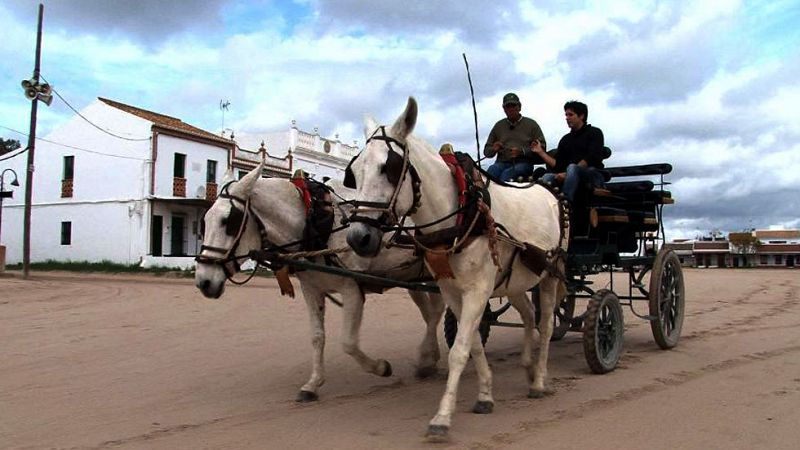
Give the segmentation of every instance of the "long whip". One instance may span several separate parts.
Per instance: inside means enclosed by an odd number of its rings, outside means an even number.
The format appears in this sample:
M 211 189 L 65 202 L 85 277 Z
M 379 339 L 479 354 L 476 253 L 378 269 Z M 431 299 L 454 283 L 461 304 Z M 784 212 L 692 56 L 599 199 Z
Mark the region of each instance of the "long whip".
M 468 61 L 465 53 L 462 54 L 465 64 L 471 94 L 472 104 L 474 116 L 475 134 L 476 142 L 476 161 L 480 169 L 481 163 L 480 143 L 478 129 L 478 123 L 476 106 L 475 102 L 474 91 L 470 73 Z

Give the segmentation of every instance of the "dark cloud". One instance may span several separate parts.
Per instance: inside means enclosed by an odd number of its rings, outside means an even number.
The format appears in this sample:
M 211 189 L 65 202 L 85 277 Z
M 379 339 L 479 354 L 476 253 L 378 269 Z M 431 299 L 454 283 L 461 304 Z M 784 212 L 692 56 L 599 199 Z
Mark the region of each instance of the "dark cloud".
M 221 17 L 224 0 L 185 0 L 175 1 L 153 0 L 120 1 L 98 0 L 74 0 L 70 1 L 53 0 L 44 2 L 44 22 L 46 30 L 62 29 L 72 34 L 93 34 L 99 36 L 111 36 L 124 38 L 149 46 L 156 46 L 170 37 L 187 32 L 208 32 L 221 25 Z M 27 0 L 9 0 L 4 7 L 20 21 L 35 24 L 38 12 L 38 2 Z
M 689 95 L 700 90 L 717 71 L 720 57 L 716 50 L 717 40 L 725 25 L 724 21 L 698 26 L 677 36 L 670 32 L 679 24 L 680 12 L 674 9 L 671 14 L 650 16 L 637 23 L 619 21 L 598 32 L 583 38 L 579 43 L 564 50 L 559 55 L 559 62 L 566 65 L 565 76 L 566 84 L 583 90 L 608 89 L 612 91 L 609 106 L 641 106 L 685 100 Z
M 524 23 L 516 19 L 520 14 L 518 5 L 507 2 L 487 2 L 476 0 L 461 1 L 457 0 L 432 1 L 428 0 L 410 0 L 399 2 L 366 2 L 359 0 L 319 0 L 317 4 L 318 8 L 319 32 L 341 32 L 343 28 L 355 33 L 366 33 L 372 35 L 393 35 L 410 33 L 418 36 L 433 35 L 443 32 L 453 32 L 460 38 L 474 45 L 494 46 L 501 36 L 513 31 L 509 24 L 518 24 L 521 28 Z

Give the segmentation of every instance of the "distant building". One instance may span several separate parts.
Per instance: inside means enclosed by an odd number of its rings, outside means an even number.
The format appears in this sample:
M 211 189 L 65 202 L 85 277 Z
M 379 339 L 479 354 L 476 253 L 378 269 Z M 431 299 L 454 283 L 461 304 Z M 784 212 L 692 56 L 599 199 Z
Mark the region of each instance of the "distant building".
M 684 266 L 691 267 L 793 267 L 800 265 L 800 230 L 755 230 L 751 232 L 730 233 L 727 239 L 689 240 L 677 240 L 664 245 L 674 250 Z M 743 237 L 751 237 L 753 245 L 744 248 L 740 248 L 733 244 Z
M 191 267 L 202 243 L 201 223 L 208 208 L 216 198 L 224 172 L 230 167 L 238 177 L 255 167 L 263 156 L 266 160 L 265 176 L 288 177 L 297 166 L 310 173 L 340 178 L 349 159 L 358 151 L 357 147 L 299 130 L 294 124 L 286 131 L 258 136 L 256 140 L 246 141 L 217 135 L 190 125 L 177 118 L 103 98 L 98 99 L 43 139 L 37 140 L 32 209 L 31 262 L 40 262 L 45 260 L 98 262 L 106 260 L 116 263 L 150 266 Z M 14 198 L 3 201 L 2 236 L 8 265 L 22 261 L 23 189 L 18 189 Z M 25 156 L 0 161 L 0 169 L 13 168 L 24 183 Z

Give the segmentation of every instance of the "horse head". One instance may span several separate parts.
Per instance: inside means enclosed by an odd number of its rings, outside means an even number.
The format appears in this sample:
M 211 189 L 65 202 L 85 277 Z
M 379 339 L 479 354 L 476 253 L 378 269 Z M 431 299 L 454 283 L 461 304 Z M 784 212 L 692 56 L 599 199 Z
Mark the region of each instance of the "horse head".
M 258 226 L 250 205 L 251 194 L 256 183 L 261 177 L 263 162 L 240 180 L 236 181 L 229 169 L 222 180 L 222 188 L 218 197 L 205 215 L 203 242 L 200 253 L 196 259 L 197 263 L 195 279 L 197 288 L 208 298 L 219 298 L 224 291 L 225 281 L 241 269 L 239 261 L 245 259 L 250 251 L 261 247 L 261 239 Z
M 364 150 L 351 161 L 346 171 L 345 185 L 356 189 L 355 209 L 350 219 L 352 223 L 347 236 L 347 243 L 359 256 L 375 257 L 380 251 L 384 231 L 387 227 L 396 225 L 399 219 L 413 212 L 418 205 L 420 180 L 409 158 L 407 139 L 416 124 L 418 109 L 416 101 L 413 97 L 409 97 L 405 110 L 391 127 L 380 126 L 371 118 L 366 119 L 365 126 L 366 144 Z

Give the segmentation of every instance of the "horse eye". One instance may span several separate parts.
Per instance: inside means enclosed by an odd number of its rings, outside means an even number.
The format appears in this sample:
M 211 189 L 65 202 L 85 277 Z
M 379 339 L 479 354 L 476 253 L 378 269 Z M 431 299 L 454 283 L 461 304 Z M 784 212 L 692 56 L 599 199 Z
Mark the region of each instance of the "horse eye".
M 221 223 L 224 227 L 227 224 L 228 220 L 228 218 L 226 217 L 221 220 Z
M 386 164 L 381 164 L 380 167 L 380 173 L 386 173 Z

